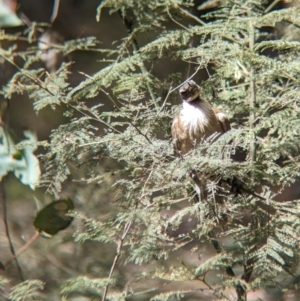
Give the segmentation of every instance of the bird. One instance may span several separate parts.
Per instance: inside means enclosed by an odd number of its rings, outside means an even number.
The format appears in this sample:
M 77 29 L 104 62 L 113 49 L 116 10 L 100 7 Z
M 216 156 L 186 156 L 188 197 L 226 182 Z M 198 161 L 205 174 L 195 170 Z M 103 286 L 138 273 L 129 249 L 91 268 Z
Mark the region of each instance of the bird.
M 203 139 L 206 139 L 212 135 L 218 134 L 216 138 L 223 134 L 231 129 L 230 123 L 224 112 L 217 108 L 213 108 L 209 102 L 201 98 L 200 94 L 201 92 L 201 87 L 192 80 L 187 80 L 179 89 L 179 93 L 183 101 L 181 111 L 174 117 L 171 130 L 172 138 L 176 151 L 183 155 L 185 155 L 199 145 Z
M 171 129 L 173 143 L 176 151 L 178 153 L 182 156 L 188 155 L 188 153 L 197 147 L 203 140 L 208 138 L 212 135 L 214 135 L 213 140 L 215 140 L 223 134 L 231 129 L 230 123 L 224 112 L 217 108 L 213 108 L 209 102 L 200 97 L 201 87 L 192 80 L 187 80 L 179 89 L 179 93 L 183 101 L 181 111 L 174 117 Z M 192 169 L 190 172 L 190 176 L 195 184 L 195 198 L 197 202 L 207 199 L 207 193 L 206 176 Z M 223 227 L 227 222 L 226 214 L 217 218 L 219 224 Z M 223 204 L 223 198 L 216 195 L 215 200 L 218 204 Z

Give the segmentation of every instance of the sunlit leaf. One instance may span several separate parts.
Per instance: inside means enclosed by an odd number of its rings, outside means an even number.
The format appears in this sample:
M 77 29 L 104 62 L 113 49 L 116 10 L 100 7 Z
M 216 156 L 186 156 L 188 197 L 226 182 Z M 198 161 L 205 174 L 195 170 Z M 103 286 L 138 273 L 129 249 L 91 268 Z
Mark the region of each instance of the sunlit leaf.
M 23 23 L 17 16 L 13 11 L 11 11 L 9 7 L 1 1 L 0 4 L 0 27 L 5 28 L 3 27 L 8 27 L 21 26 Z
M 12 171 L 19 180 L 24 184 L 30 186 L 33 190 L 38 183 L 41 174 L 38 159 L 33 153 L 36 149 L 36 145 L 37 139 L 35 133 L 29 130 L 24 131 L 24 135 L 27 139 L 20 142 L 20 145 L 22 145 L 22 149 L 18 150 L 14 141 L 12 134 L 4 127 L 0 127 L 0 177 L 5 176 L 8 172 Z
M 38 183 L 41 173 L 39 165 L 39 162 L 37 158 L 33 153 L 36 149 L 36 145 L 37 139 L 36 135 L 33 131 L 27 130 L 28 131 L 24 131 L 24 135 L 27 139 L 29 141 L 22 141 L 24 142 L 28 142 L 22 151 L 23 151 L 23 155 L 26 162 L 26 167 L 23 169 L 17 169 L 13 172 L 15 173 L 16 177 L 18 177 L 23 184 L 28 185 L 33 189 Z

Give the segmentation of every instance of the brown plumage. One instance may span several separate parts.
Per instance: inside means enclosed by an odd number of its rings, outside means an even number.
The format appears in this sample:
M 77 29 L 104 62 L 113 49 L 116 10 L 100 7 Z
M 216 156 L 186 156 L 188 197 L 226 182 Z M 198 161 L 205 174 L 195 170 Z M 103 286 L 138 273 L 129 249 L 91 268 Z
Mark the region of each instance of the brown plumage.
M 222 134 L 230 130 L 230 124 L 225 114 L 220 110 L 216 108 L 212 108 L 208 102 L 200 98 L 201 89 L 194 81 L 190 80 L 182 85 L 179 91 L 183 101 L 183 106 L 179 114 L 175 116 L 172 126 L 172 136 L 176 149 L 183 155 L 187 153 L 200 143 L 203 138 L 207 138 L 213 134 L 218 133 Z

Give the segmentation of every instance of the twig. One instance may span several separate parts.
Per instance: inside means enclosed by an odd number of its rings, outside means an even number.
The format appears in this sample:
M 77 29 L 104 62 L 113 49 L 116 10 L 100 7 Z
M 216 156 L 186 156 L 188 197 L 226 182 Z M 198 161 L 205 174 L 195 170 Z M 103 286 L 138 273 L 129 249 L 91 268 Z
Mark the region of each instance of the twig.
M 88 114 L 82 111 L 69 103 L 66 102 L 60 99 L 59 100 L 59 101 L 67 106 L 69 106 L 76 111 L 84 116 L 94 120 L 106 126 L 116 132 L 120 134 L 121 134 L 121 132 L 110 125 L 108 124 L 104 121 L 93 114 L 91 113 L 94 116 L 91 116 Z M 55 96 L 48 88 L 43 86 L 43 85 L 39 80 L 32 77 L 25 73 L 24 75 L 35 83 L 42 89 L 48 92 L 51 96 Z M 2 57 L 11 64 L 15 67 L 21 72 L 23 71 L 18 65 L 9 59 L 4 55 L 0 53 L 1 58 Z
M 116 133 L 121 134 L 121 132 L 120 131 L 116 129 L 112 126 L 107 123 L 93 114 L 94 116 L 94 117 L 82 111 L 69 103 L 67 103 L 64 101 L 60 100 L 61 102 L 67 106 L 69 106 L 76 111 L 84 116 L 92 119 L 102 124 L 116 132 Z M 48 92 L 48 89 L 47 90 Z
M 211 230 L 209 233 L 208 231 L 208 236 L 209 236 L 213 246 L 218 254 L 222 252 L 223 250 L 222 246 L 218 240 L 215 237 L 214 233 Z M 242 301 L 247 300 L 243 297 L 246 295 L 246 291 L 241 284 L 236 284 L 235 287 L 238 298 L 238 301 Z M 232 278 L 233 277 L 235 277 L 235 275 L 233 271 L 231 266 L 229 266 L 225 268 L 227 275 Z
M 60 3 L 60 0 L 54 0 L 53 10 L 52 14 L 50 18 L 50 22 L 53 23 L 55 20 L 58 14 L 59 7 Z
M 203 277 L 204 278 L 200 280 L 207 286 L 207 287 L 215 292 L 215 289 L 214 289 L 209 285 L 205 279 L 206 275 L 208 272 L 207 270 Z
M 130 124 L 137 130 L 139 134 L 145 138 L 150 144 L 153 144 L 151 140 L 149 139 L 147 135 L 142 133 L 139 129 L 139 128 L 135 126 L 132 122 L 129 121 Z
M 12 258 L 7 261 L 4 265 L 5 267 L 14 259 L 15 259 L 25 251 L 39 236 L 40 235 L 39 232 L 35 232 L 35 233 L 21 248 L 16 252 Z
M 272 10 L 276 4 L 280 2 L 282 0 L 274 0 L 276 1 L 272 1 L 274 2 L 272 3 L 265 9 L 264 13 L 266 14 Z
M 155 120 L 156 122 L 156 119 L 163 109 L 171 92 L 172 87 L 170 87 L 167 94 L 161 107 L 156 115 Z
M 168 5 L 167 7 L 167 12 L 170 19 L 176 24 L 189 32 L 190 32 L 190 29 L 185 26 L 173 18 L 169 11 Z
M 131 34 L 133 30 L 132 26 L 133 22 L 129 21 L 121 12 L 120 9 L 118 12 L 126 27 L 128 32 L 129 33 Z M 146 80 L 146 85 L 149 93 L 151 97 L 153 104 L 154 102 L 155 107 L 158 107 L 158 105 L 156 101 L 156 98 L 152 89 L 149 83 Z M 139 51 L 139 49 L 138 43 L 135 37 L 132 37 L 132 47 L 135 53 Z M 143 62 L 140 66 L 140 69 L 143 75 L 146 76 L 149 74 L 149 73 L 144 64 Z
M 79 71 L 77 72 L 82 75 L 83 75 L 87 78 L 91 80 L 92 80 L 99 90 L 103 92 L 105 95 L 109 97 L 109 98 L 112 102 L 114 106 L 120 110 L 117 104 L 113 99 L 108 92 L 107 92 L 102 88 L 98 84 L 94 78 L 83 72 Z
M 253 131 L 255 127 L 254 123 L 256 118 L 255 110 L 256 102 L 256 85 L 254 77 L 254 70 L 255 69 L 251 68 L 250 75 L 251 79 L 250 86 L 250 114 L 249 118 L 250 128 Z M 252 141 L 250 143 L 250 159 L 253 165 L 255 164 L 256 158 L 256 140 L 254 132 L 253 133 Z M 253 51 L 255 44 L 255 30 L 253 25 L 251 21 L 250 20 L 249 29 L 249 47 L 251 51 Z M 254 174 L 252 174 L 252 182 L 254 182 Z
M 2 199 L 3 215 L 3 220 L 5 228 L 5 232 L 8 240 L 10 249 L 14 259 L 17 266 L 18 271 L 21 279 L 22 279 L 23 282 L 25 279 L 23 275 L 22 270 L 16 257 L 15 249 L 14 248 L 11 237 L 8 223 L 7 208 L 7 202 L 5 190 L 4 179 L 4 177 L 1 182 Z
M 264 201 L 268 201 L 269 200 L 264 197 L 248 189 L 241 185 L 237 188 L 241 191 L 249 194 L 259 199 Z M 228 180 L 224 179 L 221 179 L 221 181 L 227 183 L 228 185 L 232 185 L 232 182 Z
M 193 169 L 190 173 L 190 178 L 192 179 L 199 190 L 199 196 L 200 202 L 204 200 L 205 198 L 204 192 L 205 188 L 205 187 L 202 183 L 198 176 L 196 171 L 194 170 Z
M 73 276 L 77 273 L 75 271 L 70 268 L 67 267 L 54 256 L 56 255 L 52 255 L 53 254 L 49 255 L 46 255 L 46 257 L 49 261 L 51 263 L 56 267 L 65 273 L 70 275 Z
M 10 249 L 13 256 L 15 256 L 15 252 L 12 240 L 10 233 L 8 222 L 7 205 L 7 201 L 5 189 L 5 180 L 3 176 L 1 182 L 1 186 L 2 198 L 1 196 L 2 201 L 3 221 L 5 229 L 6 236 L 8 240 Z M 15 262 L 21 279 L 23 281 L 25 280 L 21 267 L 17 259 L 17 258 L 14 257 Z M 1 125 L 4 129 L 7 125 L 8 128 L 9 120 L 9 115 L 8 113 L 5 117 L 5 125 L 2 121 L 0 117 Z M 10 102 L 7 102 L 7 108 L 6 106 L 7 111 L 9 110 L 10 106 Z M 3 132 L 6 133 L 6 130 Z M 5 268 L 5 263 L 4 266 Z
M 204 187 L 198 176 L 196 172 L 192 170 L 190 174 L 190 176 L 196 185 L 199 189 L 201 194 L 200 195 L 200 201 L 203 197 L 204 200 L 204 194 L 203 196 L 204 188 Z M 215 237 L 214 233 L 212 231 L 208 231 L 208 236 L 209 236 L 213 246 L 218 254 L 222 252 L 223 250 L 222 246 L 218 240 Z M 235 286 L 236 294 L 237 292 L 238 301 L 242 301 L 246 300 L 246 293 L 247 293 L 244 287 L 240 284 L 236 284 Z M 250 278 L 252 273 L 252 269 L 246 266 L 245 271 L 241 279 L 247 282 L 248 282 Z M 225 268 L 226 272 L 229 277 L 235 277 L 235 275 L 231 266 L 229 266 Z
M 186 73 L 186 77 L 189 77 L 190 75 L 192 62 L 190 61 L 186 62 L 188 63 L 187 71 Z M 192 36 L 190 39 L 189 46 L 189 48 L 193 48 L 194 40 Z M 207 66 L 204 67 L 207 69 Z
M 100 87 L 94 79 L 88 75 L 82 72 L 78 72 L 81 74 L 82 74 L 88 78 L 94 81 L 94 82 L 97 86 L 99 90 L 103 92 L 105 95 L 109 97 L 109 98 L 117 109 L 121 112 L 121 110 L 120 108 L 110 95 L 110 94 Z M 145 134 L 143 134 L 135 124 L 130 121 L 129 120 L 129 124 L 133 126 L 138 132 L 138 133 L 142 136 L 151 144 L 153 144 L 149 137 Z
M 189 81 L 191 79 L 197 74 L 201 67 L 201 65 L 199 65 L 194 73 L 187 79 L 179 85 L 171 90 L 170 89 L 169 94 L 173 92 L 179 88 L 185 83 Z
M 184 14 L 191 18 L 200 24 L 200 25 L 205 26 L 206 24 L 205 22 L 200 19 L 200 18 L 193 15 L 187 11 L 183 9 L 180 7 L 179 6 L 179 10 Z M 241 43 L 233 38 L 231 37 L 227 37 L 229 36 L 224 35 L 224 30 L 225 32 L 226 24 L 221 35 L 219 36 L 222 37 L 227 40 L 234 43 L 237 43 L 242 46 L 242 43 Z M 233 9 L 235 6 L 234 4 L 234 6 Z
M 250 158 L 252 165 L 253 170 L 252 171 L 252 184 L 254 184 L 255 176 L 254 167 L 256 159 L 256 136 L 254 132 L 256 115 L 255 113 L 256 99 L 256 85 L 254 77 L 254 69 L 255 68 L 251 67 L 250 74 L 250 98 L 249 102 L 250 110 L 250 114 L 249 118 L 250 128 L 253 134 L 252 140 L 250 142 L 250 147 L 249 152 Z M 241 279 L 248 283 L 250 280 L 253 270 L 253 259 L 245 259 L 243 276 L 242 274 Z M 254 51 L 255 41 L 255 29 L 252 21 L 249 21 L 249 47 L 250 51 Z M 238 297 L 238 301 L 243 301 L 247 299 L 247 291 L 243 288 L 239 291 L 237 290 Z
M 125 239 L 132 224 L 132 222 L 127 222 L 125 225 L 122 236 L 119 239 L 119 241 L 117 247 L 116 253 L 109 275 L 109 279 L 111 278 L 114 271 L 116 265 L 118 261 L 121 254 L 121 249 L 123 245 L 124 239 Z M 109 286 L 109 284 L 107 284 L 104 290 L 102 301 L 105 301 Z
M 171 92 L 172 87 L 170 87 L 166 96 L 162 105 L 156 115 L 153 121 L 152 120 L 152 124 L 156 124 L 155 123 L 159 115 L 162 111 L 167 101 L 167 99 L 168 99 Z M 148 132 L 150 128 L 150 124 L 145 133 L 145 136 Z
M 206 23 L 201 20 L 202 19 L 196 17 L 187 11 L 183 9 L 180 7 L 179 6 L 179 10 L 184 14 L 188 16 L 194 20 L 198 23 L 202 25 L 206 25 Z

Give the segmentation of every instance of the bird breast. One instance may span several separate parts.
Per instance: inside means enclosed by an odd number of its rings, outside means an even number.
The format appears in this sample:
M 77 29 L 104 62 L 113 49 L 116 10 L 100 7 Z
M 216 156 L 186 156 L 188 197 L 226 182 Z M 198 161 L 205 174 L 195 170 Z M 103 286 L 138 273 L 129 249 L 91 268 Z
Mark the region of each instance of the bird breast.
M 214 134 L 221 133 L 223 132 L 219 122 L 210 104 L 204 100 L 199 98 L 191 102 L 184 101 L 183 106 L 179 114 L 175 116 L 172 126 L 172 136 L 176 149 L 183 155 L 187 153 L 191 150 L 195 148 L 202 140 L 207 138 Z
M 180 118 L 182 125 L 189 134 L 190 136 L 195 138 L 209 134 L 216 130 L 213 125 L 218 125 L 217 120 L 215 120 L 213 112 L 210 105 L 205 101 L 201 100 L 203 101 L 195 103 L 184 102 L 183 107 L 180 113 Z

